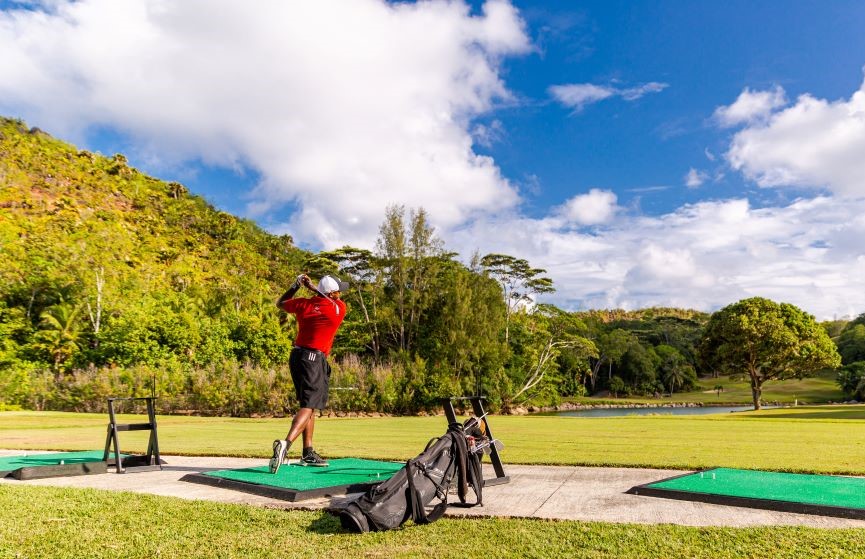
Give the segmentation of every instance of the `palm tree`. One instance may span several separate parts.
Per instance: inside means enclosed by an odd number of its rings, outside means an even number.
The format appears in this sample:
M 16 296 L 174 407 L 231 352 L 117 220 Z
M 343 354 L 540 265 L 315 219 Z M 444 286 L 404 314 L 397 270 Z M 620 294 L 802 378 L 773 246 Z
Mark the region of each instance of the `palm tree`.
M 61 300 L 62 301 L 41 313 L 40 330 L 36 333 L 37 345 L 52 357 L 55 374 L 60 374 L 62 365 L 72 357 L 79 349 L 78 341 L 80 337 L 81 329 L 77 320 L 82 308 L 81 305 L 74 306 Z
M 684 367 L 680 366 L 672 366 L 667 368 L 663 372 L 663 381 L 669 388 L 671 397 L 677 386 L 682 387 L 686 379 L 686 375 Z

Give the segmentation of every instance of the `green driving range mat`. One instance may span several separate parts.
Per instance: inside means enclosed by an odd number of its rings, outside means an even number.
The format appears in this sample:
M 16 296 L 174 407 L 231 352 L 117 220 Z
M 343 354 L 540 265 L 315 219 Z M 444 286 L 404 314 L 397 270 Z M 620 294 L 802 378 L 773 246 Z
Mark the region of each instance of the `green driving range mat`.
M 20 480 L 79 475 L 106 473 L 106 464 L 103 460 L 104 454 L 102 450 L 74 452 L 25 454 L 5 457 L 0 457 L 0 477 L 13 477 Z
M 629 493 L 643 495 L 791 512 L 865 519 L 865 478 L 771 472 L 722 468 L 716 468 L 666 479 L 632 488 Z
M 281 466 L 277 474 L 271 474 L 267 465 L 255 467 L 230 470 L 220 470 L 186 475 L 181 480 L 214 486 L 233 489 L 275 498 L 292 501 L 331 495 L 363 491 L 390 478 L 398 471 L 404 467 L 404 463 L 386 462 L 352 458 L 332 459 L 327 467 L 318 467 L 304 466 L 294 463 Z

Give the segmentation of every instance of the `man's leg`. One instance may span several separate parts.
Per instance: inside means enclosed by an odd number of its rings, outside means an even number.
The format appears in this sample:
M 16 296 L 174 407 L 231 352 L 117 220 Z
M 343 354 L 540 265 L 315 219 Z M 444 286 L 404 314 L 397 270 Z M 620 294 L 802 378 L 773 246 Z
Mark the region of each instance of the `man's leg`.
M 303 432 L 303 449 L 301 459 L 301 465 L 324 467 L 328 466 L 327 460 L 321 457 L 315 450 L 313 444 L 313 440 L 315 421 L 315 414 L 313 413 L 310 417 Z
M 314 428 L 314 409 L 310 408 L 300 408 L 294 417 L 288 434 L 286 439 L 291 443 L 303 432 L 304 447 L 312 445 L 307 443 L 307 432 L 309 432 L 309 440 L 311 444 L 312 432 Z
M 309 418 L 303 431 L 303 448 L 305 449 L 313 447 L 313 439 L 315 423 L 315 410 L 313 410 Z
M 294 440 L 303 432 L 304 444 L 305 448 L 311 444 L 314 421 L 314 410 L 311 408 L 300 408 L 292 420 L 292 424 L 285 440 L 276 440 L 273 444 L 273 455 L 269 464 L 270 473 L 276 474 L 285 458 Z

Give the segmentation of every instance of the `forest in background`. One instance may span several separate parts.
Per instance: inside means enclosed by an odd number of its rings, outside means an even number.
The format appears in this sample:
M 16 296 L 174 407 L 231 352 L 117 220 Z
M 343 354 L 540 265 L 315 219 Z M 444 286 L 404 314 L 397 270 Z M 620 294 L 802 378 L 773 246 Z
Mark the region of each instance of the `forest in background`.
M 556 286 L 526 259 L 502 254 L 468 255 L 464 261 L 438 238 L 422 208 L 388 207 L 374 250 L 349 247 L 314 254 L 296 247 L 291 237 L 271 235 L 250 221 L 219 211 L 179 183 L 160 181 L 131 168 L 122 154 L 108 157 L 75 148 L 13 118 L 0 121 L 0 408 L 103 411 L 107 397 L 149 395 L 155 385 L 161 412 L 242 415 L 289 413 L 296 404 L 287 364 L 296 324 L 272 304 L 302 270 L 315 277 L 331 272 L 352 283 L 345 297 L 350 310 L 334 344 L 331 407 L 338 410 L 414 413 L 438 408 L 440 397 L 485 394 L 496 411 L 531 404 L 543 406 L 590 394 L 657 395 L 692 389 L 699 373 L 709 374 L 696 350 L 711 315 L 693 310 L 665 308 L 571 312 L 533 301 Z M 850 395 L 865 397 L 865 314 L 853 321 L 822 324 L 838 345 L 844 364 L 838 381 Z

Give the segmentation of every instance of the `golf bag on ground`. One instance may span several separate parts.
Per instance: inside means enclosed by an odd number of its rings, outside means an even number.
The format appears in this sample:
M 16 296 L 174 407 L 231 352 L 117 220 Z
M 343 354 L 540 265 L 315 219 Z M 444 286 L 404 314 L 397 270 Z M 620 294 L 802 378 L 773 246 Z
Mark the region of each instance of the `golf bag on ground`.
M 483 480 L 480 461 L 483 452 L 475 447 L 473 434 L 481 435 L 476 418 L 470 418 L 464 425 L 452 424 L 443 436 L 432 439 L 421 454 L 407 462 L 404 468 L 354 501 L 332 512 L 339 515 L 342 527 L 352 532 L 384 531 L 395 528 L 410 520 L 420 524 L 432 523 L 443 515 L 448 505 L 448 492 L 455 475 L 460 506 L 482 505 L 482 492 Z M 475 494 L 477 502 L 470 504 L 465 503 L 469 485 Z M 430 507 L 434 499 L 439 502 Z

